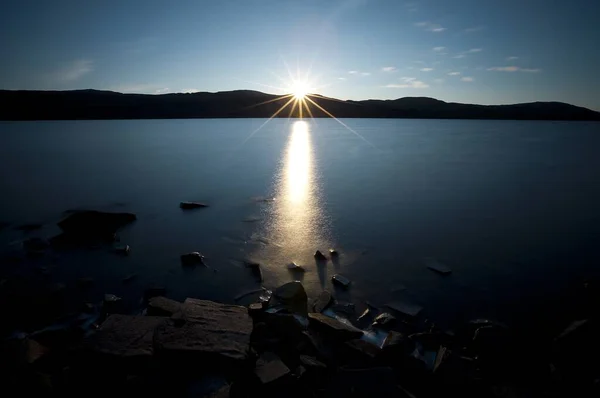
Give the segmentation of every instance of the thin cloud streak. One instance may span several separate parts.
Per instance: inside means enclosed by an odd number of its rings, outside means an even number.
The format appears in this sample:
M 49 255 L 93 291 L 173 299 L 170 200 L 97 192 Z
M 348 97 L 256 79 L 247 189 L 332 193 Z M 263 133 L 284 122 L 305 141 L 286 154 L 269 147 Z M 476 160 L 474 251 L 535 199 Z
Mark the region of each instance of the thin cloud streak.
M 393 72 L 397 70 L 397 68 L 393 66 L 385 66 L 387 67 L 383 67 L 382 70 L 384 72 Z
M 446 30 L 447 29 L 438 24 L 433 23 L 428 21 L 423 21 L 425 22 L 419 22 L 415 23 L 415 26 L 422 28 L 427 31 L 432 32 L 438 33 L 442 32 Z
M 462 76 L 461 81 L 466 82 L 473 82 L 475 79 L 472 77 L 463 77 Z
M 58 73 L 59 80 L 68 81 L 75 81 L 94 70 L 94 66 L 93 61 L 89 60 L 82 59 L 74 62 L 69 66 Z
M 535 68 L 521 68 L 517 66 L 505 66 L 503 67 L 492 67 L 487 69 L 488 71 L 507 72 L 519 72 L 532 73 L 536 73 L 541 72 L 541 69 Z
M 422 89 L 429 88 L 429 85 L 413 77 L 403 77 L 400 79 L 402 82 L 398 84 L 389 84 L 383 87 L 390 88 L 407 88 Z

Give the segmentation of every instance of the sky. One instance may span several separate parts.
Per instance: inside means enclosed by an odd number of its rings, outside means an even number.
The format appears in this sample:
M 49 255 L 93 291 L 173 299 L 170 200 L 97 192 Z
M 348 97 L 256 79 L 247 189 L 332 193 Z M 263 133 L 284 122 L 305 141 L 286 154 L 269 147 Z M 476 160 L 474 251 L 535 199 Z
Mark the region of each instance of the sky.
M 87 88 L 151 94 L 248 89 L 279 94 L 288 92 L 293 79 L 309 80 L 311 92 L 342 99 L 391 99 L 409 96 L 425 96 L 453 102 L 499 104 L 539 101 L 561 101 L 600 110 L 600 0 L 422 0 L 412 1 L 390 0 L 180 0 L 176 1 L 140 0 L 83 1 L 79 0 L 4 0 L 0 17 L 0 89 L 70 90 Z

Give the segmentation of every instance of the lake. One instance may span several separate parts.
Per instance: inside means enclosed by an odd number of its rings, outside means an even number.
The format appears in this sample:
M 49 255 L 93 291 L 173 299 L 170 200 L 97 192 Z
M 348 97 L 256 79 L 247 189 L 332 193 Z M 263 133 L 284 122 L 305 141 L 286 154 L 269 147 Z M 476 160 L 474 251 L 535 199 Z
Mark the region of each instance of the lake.
M 20 240 L 30 236 L 50 237 L 60 232 L 56 224 L 70 208 L 136 212 L 138 220 L 120 232 L 121 242 L 131 246 L 131 255 L 122 258 L 106 248 L 50 253 L 43 257 L 2 264 L 2 278 L 31 281 L 31 288 L 19 289 L 17 300 L 44 286 L 60 283 L 77 299 L 100 301 L 104 292 L 122 296 L 134 308 L 144 288 L 153 285 L 166 286 L 170 298 L 198 297 L 233 303 L 234 296 L 262 285 L 243 264 L 243 259 L 263 264 L 264 284 L 269 289 L 294 279 L 302 280 L 311 298 L 324 289 L 333 290 L 339 299 L 356 303 L 360 312 L 366 301 L 378 305 L 399 299 L 424 306 L 424 316 L 446 325 L 474 317 L 493 317 L 508 323 L 586 277 L 598 274 L 600 225 L 600 123 L 571 122 L 351 119 L 287 120 L 229 119 L 225 120 L 181 120 L 0 122 L 0 191 L 2 196 L 0 241 L 5 252 L 17 251 Z M 191 250 L 204 253 L 209 268 L 182 268 L 178 256 Z M 340 260 L 320 268 L 314 263 L 314 251 L 339 250 Z M 452 268 L 452 275 L 442 276 L 426 268 L 425 261 L 432 257 Z M 353 281 L 349 290 L 334 289 L 329 278 L 337 272 Z M 179 201 L 207 202 L 211 207 L 182 212 Z M 43 223 L 44 227 L 27 235 L 12 227 L 28 223 Z M 93 288 L 82 294 L 75 281 L 82 277 L 94 278 Z M 305 273 L 291 274 L 286 265 L 292 261 L 307 268 Z M 135 274 L 135 279 L 126 285 L 122 278 Z

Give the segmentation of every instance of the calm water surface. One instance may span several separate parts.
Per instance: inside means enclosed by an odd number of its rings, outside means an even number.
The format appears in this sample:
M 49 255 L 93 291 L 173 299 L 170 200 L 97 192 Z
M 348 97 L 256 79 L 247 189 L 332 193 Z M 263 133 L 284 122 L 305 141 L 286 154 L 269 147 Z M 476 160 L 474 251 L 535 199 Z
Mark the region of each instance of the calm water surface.
M 16 122 L 0 123 L 0 221 L 10 224 L 0 231 L 0 243 L 9 252 L 25 237 L 11 226 L 27 223 L 44 223 L 45 227 L 30 236 L 51 237 L 59 231 L 55 225 L 65 210 L 90 208 L 111 211 L 132 211 L 139 220 L 121 232 L 121 241 L 133 247 L 130 257 L 118 257 L 105 248 L 56 253 L 18 265 L 2 265 L 3 278 L 27 274 L 32 268 L 47 267 L 46 283 L 62 283 L 75 292 L 77 277 L 92 277 L 96 282 L 87 299 L 99 299 L 105 291 L 123 296 L 131 303 L 136 302 L 142 289 L 150 285 L 165 285 L 173 298 L 198 297 L 230 302 L 238 293 L 261 286 L 240 261 L 247 259 L 264 264 L 264 286 L 271 288 L 294 279 L 302 279 L 311 297 L 331 287 L 330 276 L 338 272 L 353 280 L 352 288 L 337 297 L 363 305 L 366 300 L 378 305 L 401 299 L 422 305 L 428 317 L 444 322 L 476 316 L 494 316 L 508 321 L 517 303 L 540 300 L 574 280 L 594 273 L 600 257 L 597 247 L 600 235 L 600 124 L 593 123 L 417 120 L 343 120 L 350 130 L 332 119 L 315 121 L 273 120 L 259 129 L 265 120 L 192 120 Z M 182 269 L 178 256 L 191 250 L 204 253 L 211 268 Z M 341 252 L 340 261 L 318 268 L 312 256 L 316 249 L 327 250 L 333 246 Z M 422 261 L 430 256 L 450 266 L 455 272 L 446 279 L 426 269 Z M 210 208 L 185 213 L 177 206 L 182 199 L 209 202 Z M 303 275 L 290 274 L 285 265 L 293 261 L 307 268 Z M 123 277 L 138 274 L 131 284 L 122 284 Z

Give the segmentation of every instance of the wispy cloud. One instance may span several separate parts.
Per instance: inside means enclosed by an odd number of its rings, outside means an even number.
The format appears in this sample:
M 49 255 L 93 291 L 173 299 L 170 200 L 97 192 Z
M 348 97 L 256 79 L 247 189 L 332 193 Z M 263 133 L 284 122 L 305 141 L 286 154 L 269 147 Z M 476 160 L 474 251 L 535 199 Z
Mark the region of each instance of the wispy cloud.
M 438 47 L 434 47 L 432 50 L 435 52 L 440 52 L 445 50 L 446 48 L 447 47 L 439 46 Z
M 372 74 L 369 72 L 361 72 L 361 76 L 369 76 Z
M 169 88 L 160 88 L 162 89 L 158 89 L 154 91 L 154 94 L 165 94 L 169 92 L 170 91 Z
M 341 80 L 342 80 L 342 81 L 347 79 L 344 77 L 339 77 L 336 79 Z
M 459 54 L 454 56 L 453 57 L 453 58 L 458 59 L 465 58 L 465 55 L 463 54 Z
M 492 67 L 487 69 L 488 71 L 507 72 L 517 72 L 536 73 L 541 72 L 541 69 L 533 68 L 523 68 L 516 66 L 505 66 L 501 67 Z
M 482 26 L 474 26 L 476 27 L 471 27 L 464 29 L 463 33 L 473 33 L 478 32 L 484 29 L 486 27 Z
M 384 72 L 394 72 L 398 69 L 396 67 L 392 66 L 385 66 L 387 67 L 383 67 L 382 70 Z
M 384 87 L 391 88 L 407 88 L 424 89 L 430 87 L 427 84 L 415 78 L 411 77 L 403 77 L 400 79 L 402 83 L 396 84 L 389 84 Z
M 465 52 L 468 53 L 477 53 L 483 51 L 483 49 L 479 48 L 472 48 Z
M 442 32 L 446 30 L 447 29 L 441 26 L 441 25 L 426 21 L 424 22 L 419 22 L 415 23 L 415 26 L 422 28 L 427 31 L 437 33 Z
M 466 82 L 473 82 L 475 79 L 472 77 L 465 76 L 467 77 L 463 77 L 462 76 L 461 81 Z
M 94 67 L 93 61 L 83 59 L 75 61 L 65 68 L 58 72 L 58 79 L 65 81 L 74 81 L 79 79 L 83 76 L 93 71 Z
M 418 3 L 416 2 L 408 2 L 404 4 L 404 6 L 408 12 L 409 12 L 413 13 L 418 11 Z
M 123 84 L 121 85 L 117 85 L 109 87 L 109 90 L 124 93 L 154 93 L 162 87 L 155 84 Z
M 200 92 L 200 90 L 193 88 L 189 88 L 181 90 L 182 93 L 190 94 Z
M 427 72 L 433 71 L 435 69 L 433 68 L 425 67 L 427 68 L 421 68 L 420 71 Z
M 453 71 L 455 72 L 449 72 L 448 75 L 453 76 L 458 76 L 462 74 L 459 72 Z
M 348 74 L 358 74 L 359 72 L 355 70 L 352 70 L 348 71 Z
M 506 61 L 512 61 L 517 60 L 520 58 L 516 56 L 510 56 L 506 58 Z
M 438 78 L 439 79 L 434 79 L 434 81 L 436 84 L 440 84 L 444 83 L 444 79 Z

